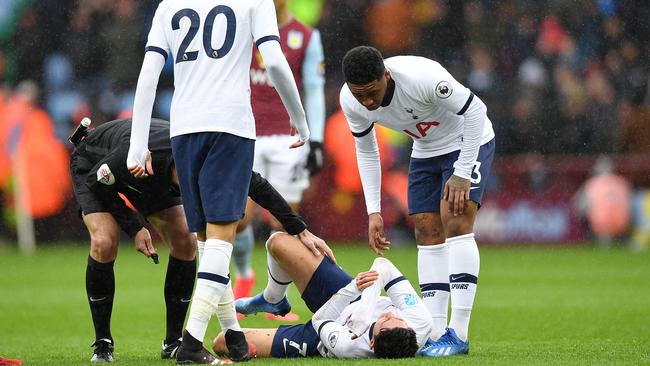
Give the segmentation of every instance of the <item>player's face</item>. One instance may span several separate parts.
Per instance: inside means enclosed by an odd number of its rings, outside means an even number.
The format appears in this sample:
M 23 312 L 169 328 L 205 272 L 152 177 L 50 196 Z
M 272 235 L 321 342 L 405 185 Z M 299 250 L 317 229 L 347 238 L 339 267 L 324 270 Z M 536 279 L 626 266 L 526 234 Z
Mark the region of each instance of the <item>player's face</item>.
M 401 328 L 408 328 L 408 326 L 404 319 L 398 316 L 397 316 L 390 312 L 386 312 L 382 314 L 377 320 L 374 327 L 373 331 L 373 335 L 376 336 L 382 329 Z
M 386 69 L 384 76 L 376 80 L 366 84 L 353 84 L 348 82 L 347 84 L 353 96 L 367 109 L 372 111 L 379 108 L 385 96 L 388 84 L 388 80 L 390 80 L 390 74 Z

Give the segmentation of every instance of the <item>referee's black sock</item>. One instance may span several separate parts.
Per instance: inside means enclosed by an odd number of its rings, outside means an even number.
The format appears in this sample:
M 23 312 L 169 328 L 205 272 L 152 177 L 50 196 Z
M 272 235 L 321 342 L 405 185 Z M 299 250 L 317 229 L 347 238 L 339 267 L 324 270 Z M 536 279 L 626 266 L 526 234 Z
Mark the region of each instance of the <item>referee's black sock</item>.
M 86 272 L 86 289 L 97 340 L 104 338 L 112 339 L 110 328 L 110 324 L 115 287 L 114 269 L 113 271 L 114 260 L 107 263 L 101 263 L 88 256 L 88 262 Z
M 164 292 L 166 307 L 166 336 L 165 343 L 169 344 L 177 340 L 181 337 L 183 325 L 191 299 L 196 275 L 196 259 L 190 261 L 186 261 L 175 258 L 170 255 L 167 269 Z

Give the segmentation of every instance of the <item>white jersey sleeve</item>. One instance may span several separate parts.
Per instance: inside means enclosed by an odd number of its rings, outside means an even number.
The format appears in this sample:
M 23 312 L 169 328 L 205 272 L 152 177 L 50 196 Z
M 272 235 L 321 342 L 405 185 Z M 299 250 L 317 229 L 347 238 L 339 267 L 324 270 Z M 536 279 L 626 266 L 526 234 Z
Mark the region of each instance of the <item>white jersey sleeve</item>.
M 252 28 L 251 26 L 252 37 L 258 46 L 265 41 L 274 39 L 279 41 L 279 32 L 277 24 L 275 7 L 273 1 L 274 0 L 259 0 L 258 4 L 252 9 Z
M 159 53 L 166 59 L 171 51 L 171 48 L 167 41 L 163 19 L 164 8 L 167 4 L 165 2 L 161 2 L 158 7 L 154 15 L 148 37 L 145 49 L 146 53 L 150 51 Z
M 341 107 L 355 140 L 357 163 L 361 179 L 368 214 L 381 212 L 381 168 L 380 155 L 374 127 L 374 122 L 361 112 L 353 108 L 354 103 L 358 103 L 354 98 L 346 85 L 344 85 L 341 91 L 339 99 Z
M 418 344 L 419 347 L 423 346 L 432 330 L 433 326 L 431 316 L 415 290 L 405 276 L 386 258 L 376 258 L 372 268 L 380 274 L 380 278 L 386 292 L 390 298 L 393 305 L 397 308 L 409 327 L 415 331 Z

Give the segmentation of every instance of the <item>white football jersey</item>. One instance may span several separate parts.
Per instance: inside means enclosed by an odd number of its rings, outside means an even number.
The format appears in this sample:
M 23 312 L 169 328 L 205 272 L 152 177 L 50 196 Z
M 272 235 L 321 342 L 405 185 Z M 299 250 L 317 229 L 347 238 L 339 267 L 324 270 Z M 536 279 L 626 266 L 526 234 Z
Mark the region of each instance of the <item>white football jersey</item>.
M 251 139 L 255 139 L 255 125 L 250 102 L 249 70 L 252 57 L 253 42 L 260 44 L 269 40 L 280 40 L 273 0 L 164 0 L 158 6 L 148 38 L 146 50 L 172 57 L 174 61 L 174 79 L 175 89 L 171 106 L 171 136 L 200 132 L 225 132 Z
M 340 358 L 367 358 L 374 357 L 374 352 L 370 347 L 370 336 L 374 329 L 374 322 L 362 336 L 352 340 L 353 333 L 345 326 L 361 302 L 356 300 L 347 306 L 336 320 L 323 326 L 319 335 L 321 340 L 316 348 L 323 357 Z M 420 348 L 426 341 L 431 331 L 431 316 L 416 293 L 404 286 L 405 290 L 397 296 L 401 298 L 401 306 L 405 310 L 401 310 L 392 303 L 390 297 L 380 296 L 372 312 L 372 319 L 376 319 L 386 312 L 390 312 L 406 321 L 407 325 L 415 331 L 418 344 Z
M 350 128 L 354 135 L 362 136 L 370 131 L 375 122 L 392 129 L 405 133 L 414 140 L 412 158 L 426 158 L 443 155 L 461 149 L 464 124 L 463 114 L 475 97 L 471 91 L 455 80 L 448 71 L 437 62 L 426 58 L 414 56 L 398 56 L 384 60 L 385 65 L 395 83 L 394 93 L 388 106 L 370 112 L 359 102 L 354 97 L 345 83 L 340 93 L 340 102 Z M 481 137 L 481 145 L 495 137 L 491 122 L 486 116 Z

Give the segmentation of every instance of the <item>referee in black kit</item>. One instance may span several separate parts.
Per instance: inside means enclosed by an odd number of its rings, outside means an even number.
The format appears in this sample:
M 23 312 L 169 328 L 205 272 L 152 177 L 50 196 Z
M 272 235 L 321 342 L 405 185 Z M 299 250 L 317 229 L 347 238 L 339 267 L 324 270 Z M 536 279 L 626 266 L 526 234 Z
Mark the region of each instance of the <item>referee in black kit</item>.
M 110 324 L 115 286 L 113 266 L 117 255 L 121 229 L 134 239 L 136 249 L 157 262 L 157 256 L 149 231 L 145 226 L 145 221 L 151 223 L 170 249 L 164 292 L 166 307 L 166 336 L 161 354 L 161 358 L 174 358 L 179 345 L 183 324 L 192 294 L 196 272 L 196 237 L 188 229 L 178 189 L 178 180 L 171 150 L 169 122 L 152 118 L 149 141 L 151 156 L 147 164 L 148 177 L 141 179 L 134 178 L 126 166 L 132 119 L 123 119 L 105 123 L 87 133 L 82 126 L 70 139 L 76 146 L 71 157 L 70 167 L 74 188 L 74 192 L 91 239 L 90 253 L 86 270 L 86 289 L 96 336 L 91 362 L 112 362 L 114 345 L 110 330 Z M 249 197 L 272 213 L 282 224 L 289 234 L 298 235 L 305 246 L 327 248 L 323 241 L 309 232 L 303 220 L 292 213 L 291 208 L 273 187 L 258 174 L 253 173 L 249 190 Z M 131 210 L 119 194 L 127 198 L 138 212 Z

